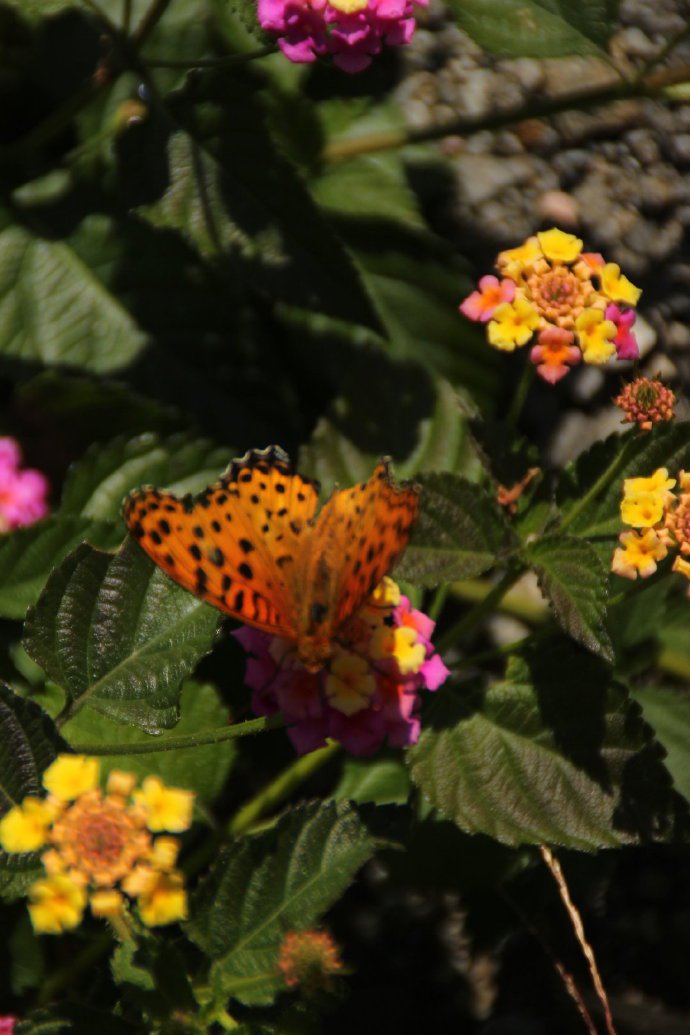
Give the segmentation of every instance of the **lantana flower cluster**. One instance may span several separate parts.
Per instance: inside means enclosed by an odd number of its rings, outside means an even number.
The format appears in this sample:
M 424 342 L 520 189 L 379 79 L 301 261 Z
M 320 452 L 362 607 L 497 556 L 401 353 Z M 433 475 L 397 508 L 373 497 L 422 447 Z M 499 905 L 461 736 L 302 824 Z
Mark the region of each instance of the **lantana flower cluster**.
M 659 468 L 651 476 L 625 479 L 621 511 L 622 522 L 630 527 L 619 535 L 620 545 L 614 552 L 610 570 L 628 579 L 647 578 L 656 571 L 658 562 L 662 560 L 672 551 L 677 551 L 672 570 L 690 578 L 690 479 L 690 472 L 680 471 L 677 479 L 669 478 L 667 468 Z M 677 485 L 679 490 L 677 494 L 672 491 Z
M 530 359 L 543 379 L 553 385 L 567 374 L 570 368 L 580 362 L 599 365 L 615 356 L 622 361 L 639 357 L 639 349 L 632 329 L 636 316 L 635 310 L 641 291 L 622 274 L 617 263 L 607 263 L 601 254 L 583 252 L 583 242 L 574 235 L 554 228 L 528 238 L 521 246 L 499 253 L 496 262 L 497 276 L 487 275 L 480 280 L 478 287 L 458 308 L 469 319 L 486 324 L 489 345 L 508 353 L 531 343 Z
M 410 43 L 416 27 L 414 12 L 416 6 L 426 6 L 429 0 L 258 0 L 258 18 L 263 29 L 278 36 L 278 45 L 288 59 L 297 63 L 311 63 L 324 56 L 331 55 L 336 66 L 350 74 L 358 73 L 370 65 L 373 57 L 379 54 L 383 45 L 394 46 Z
M 10 437 L 0 437 L 0 532 L 7 532 L 19 527 L 32 524 L 47 515 L 48 511 L 47 499 L 49 488 L 47 479 L 40 471 L 32 469 L 21 469 L 21 451 L 16 441 Z
M 671 421 L 674 417 L 676 397 L 673 391 L 662 383 L 659 379 L 640 376 L 625 385 L 618 396 L 614 399 L 614 403 L 624 413 L 624 423 L 636 423 L 641 431 L 651 431 L 654 424 Z
M 279 951 L 278 967 L 288 988 L 293 989 L 299 987 L 307 994 L 313 994 L 321 989 L 328 988 L 333 977 L 342 972 L 343 966 L 336 943 L 327 932 L 308 929 L 301 931 L 288 931 L 285 935 Z
M 252 708 L 257 715 L 268 715 L 280 711 L 286 720 L 290 738 L 300 755 L 324 745 L 328 737 L 338 741 L 354 755 L 372 755 L 386 739 L 391 746 L 406 746 L 417 741 L 420 731 L 419 690 L 437 690 L 450 673 L 430 642 L 435 623 L 410 603 L 393 580 L 386 577 L 344 628 L 327 667 L 310 673 L 299 660 L 291 642 L 245 626 L 233 633 L 250 655 L 245 679 L 252 691 Z
M 10 853 L 40 851 L 45 874 L 29 887 L 29 911 L 34 929 L 40 933 L 58 934 L 78 926 L 88 905 L 95 916 L 117 919 L 126 911 L 128 897 L 137 901 L 139 917 L 148 926 L 164 925 L 187 917 L 187 901 L 182 874 L 175 868 L 179 847 L 176 837 L 152 836 L 162 832 L 181 833 L 191 825 L 194 793 L 165 785 L 157 776 L 147 776 L 139 789 L 135 774 L 115 769 L 108 776 L 105 793 L 101 792 L 99 760 L 81 755 L 62 754 L 45 771 L 42 778 L 47 797 L 27 796 L 22 803 L 11 808 L 0 821 L 0 847 Z

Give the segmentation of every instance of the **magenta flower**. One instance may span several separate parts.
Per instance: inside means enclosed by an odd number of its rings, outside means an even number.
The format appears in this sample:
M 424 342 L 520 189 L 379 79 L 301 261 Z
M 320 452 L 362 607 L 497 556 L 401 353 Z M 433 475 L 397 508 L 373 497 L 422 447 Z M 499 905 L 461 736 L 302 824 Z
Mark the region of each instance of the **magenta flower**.
M 473 292 L 462 302 L 458 308 L 465 316 L 474 321 L 487 322 L 493 317 L 496 307 L 504 302 L 512 302 L 515 296 L 516 286 L 515 282 L 509 279 L 503 279 L 499 281 L 494 275 L 486 275 L 480 279 L 477 290 Z
M 49 489 L 48 481 L 41 472 L 31 469 L 20 470 L 21 454 L 19 447 L 13 438 L 0 438 L 0 532 L 5 532 L 21 526 L 33 524 L 48 514 L 47 496 Z
M 616 325 L 617 333 L 614 341 L 618 360 L 633 360 L 639 358 L 639 347 L 634 334 L 630 329 L 636 320 L 636 312 L 632 309 L 620 309 L 614 302 L 607 306 L 604 319 L 612 321 Z
M 15 1028 L 16 1017 L 9 1015 L 2 1015 L 0 1018 L 0 1035 L 13 1035 Z
M 279 36 L 278 45 L 289 60 L 298 63 L 311 63 L 321 56 L 332 55 L 334 64 L 346 72 L 354 74 L 367 68 L 373 57 L 379 54 L 384 43 L 391 46 L 402 45 L 409 42 L 415 31 L 414 7 L 418 5 L 426 6 L 429 0 L 258 0 L 258 17 L 262 28 Z
M 234 634 L 249 655 L 245 678 L 252 691 L 252 710 L 263 716 L 281 711 L 287 722 L 289 736 L 300 755 L 322 746 L 328 737 L 338 741 L 354 755 L 372 755 L 386 739 L 391 746 L 402 747 L 416 742 L 420 733 L 419 690 L 437 690 L 450 673 L 430 642 L 435 623 L 409 603 L 392 580 L 385 578 L 366 603 L 348 623 L 328 665 L 314 674 L 303 667 L 289 642 L 245 626 Z

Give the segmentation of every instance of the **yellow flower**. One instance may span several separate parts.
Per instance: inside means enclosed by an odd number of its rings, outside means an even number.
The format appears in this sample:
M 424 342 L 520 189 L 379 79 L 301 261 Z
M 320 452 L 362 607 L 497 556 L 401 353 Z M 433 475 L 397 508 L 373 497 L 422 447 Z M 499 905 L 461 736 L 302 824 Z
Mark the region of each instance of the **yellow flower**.
M 652 528 L 641 534 L 634 531 L 625 531 L 618 537 L 622 547 L 618 547 L 614 552 L 611 567 L 613 572 L 625 578 L 636 579 L 638 574 L 643 578 L 647 578 L 657 570 L 657 562 L 666 557 L 668 551 L 666 546 Z
M 103 918 L 113 918 L 119 916 L 123 913 L 125 905 L 125 900 L 122 894 L 114 889 L 104 889 L 93 892 L 90 897 L 90 906 L 92 915 Z
M 660 494 L 665 501 L 670 491 L 676 484 L 676 480 L 669 477 L 667 468 L 659 468 L 649 477 L 626 478 L 623 483 L 625 498 L 632 498 L 637 495 Z
M 108 794 L 114 794 L 126 798 L 132 793 L 137 781 L 137 776 L 133 773 L 117 769 L 112 769 L 107 779 L 106 790 Z
M 512 303 L 503 303 L 495 308 L 493 319 L 488 324 L 488 338 L 491 345 L 503 351 L 512 351 L 517 347 L 524 346 L 532 337 L 539 324 L 539 316 L 535 308 L 526 299 L 517 296 Z
M 387 575 L 382 580 L 373 591 L 368 600 L 367 603 L 373 606 L 380 607 L 396 607 L 400 604 L 401 594 L 400 589 L 397 583 Z
M 182 875 L 175 871 L 171 873 L 160 873 L 156 875 L 156 880 L 149 888 L 146 893 L 139 898 L 139 912 L 143 922 L 149 926 L 163 925 L 182 920 L 187 919 L 187 897 L 184 887 Z
M 62 801 L 71 801 L 96 788 L 98 784 L 100 772 L 100 767 L 97 759 L 81 755 L 62 754 L 45 771 L 43 775 L 43 785 L 51 794 Z
M 533 236 L 525 240 L 522 245 L 499 253 L 496 262 L 499 269 L 508 277 L 517 281 L 524 269 L 543 256 L 537 237 Z
M 149 776 L 144 779 L 141 790 L 133 793 L 134 800 L 145 809 L 147 817 L 146 824 L 151 832 L 166 831 L 175 833 L 187 830 L 191 826 L 194 793 L 183 789 L 167 787 L 158 776 Z
M 575 326 L 584 361 L 593 364 L 603 364 L 614 355 L 616 351 L 614 342 L 617 332 L 616 326 L 613 322 L 604 318 L 604 313 L 599 309 L 587 308 L 578 316 Z
M 27 852 L 37 850 L 46 843 L 48 830 L 56 811 L 46 801 L 33 797 L 27 797 L 21 804 L 10 809 L 0 821 L 0 846 L 7 852 Z
M 542 250 L 546 258 L 554 262 L 567 263 L 575 262 L 582 250 L 583 241 L 572 234 L 564 232 L 554 227 L 549 231 L 538 233 L 537 237 Z
M 641 295 L 641 289 L 636 287 L 629 279 L 620 273 L 620 266 L 614 263 L 607 263 L 600 272 L 601 282 L 601 288 L 605 295 L 613 302 L 620 302 L 632 306 L 636 305 Z
M 331 662 L 330 670 L 325 683 L 325 692 L 331 706 L 345 715 L 350 716 L 368 707 L 376 687 L 376 682 L 366 658 L 342 650 Z
M 34 929 L 37 933 L 49 933 L 58 934 L 78 926 L 82 918 L 86 904 L 87 898 L 85 890 L 65 875 L 58 874 L 37 881 L 29 888 L 29 911 Z
M 658 494 L 646 493 L 648 494 L 637 494 L 633 497 L 623 499 L 620 510 L 622 521 L 626 524 L 635 528 L 649 528 L 655 525 L 662 519 L 664 512 L 664 497 Z
M 383 626 L 374 635 L 371 645 L 371 655 L 376 659 L 394 658 L 401 674 L 406 675 L 418 672 L 426 657 L 426 651 L 424 645 L 418 641 L 417 631 L 409 626 L 401 626 L 394 628 Z
M 156 868 L 163 871 L 168 871 L 174 868 L 179 852 L 179 843 L 176 839 L 164 836 L 156 838 L 151 851 L 151 861 Z

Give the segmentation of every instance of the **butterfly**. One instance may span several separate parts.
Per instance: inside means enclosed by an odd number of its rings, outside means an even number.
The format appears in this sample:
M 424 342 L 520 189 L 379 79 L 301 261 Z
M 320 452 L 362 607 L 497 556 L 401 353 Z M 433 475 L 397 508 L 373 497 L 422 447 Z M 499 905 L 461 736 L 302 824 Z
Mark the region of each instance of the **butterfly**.
M 151 559 L 179 584 L 223 612 L 251 626 L 294 643 L 301 662 L 315 672 L 329 660 L 338 633 L 392 567 L 405 548 L 420 507 L 420 489 L 412 483 L 394 484 L 388 459 L 381 459 L 368 480 L 334 492 L 319 510 L 319 483 L 294 472 L 287 454 L 278 446 L 252 450 L 232 463 L 219 480 L 194 498 L 148 487 L 132 491 L 124 502 L 123 517 L 130 531 Z

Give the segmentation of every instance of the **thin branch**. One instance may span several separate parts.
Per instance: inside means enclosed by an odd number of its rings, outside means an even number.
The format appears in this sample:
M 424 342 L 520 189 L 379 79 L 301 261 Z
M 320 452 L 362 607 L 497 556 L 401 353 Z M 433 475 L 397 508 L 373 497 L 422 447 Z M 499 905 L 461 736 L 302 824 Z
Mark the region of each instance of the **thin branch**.
M 604 987 L 594 953 L 586 937 L 580 913 L 572 900 L 569 889 L 559 862 L 552 853 L 546 844 L 540 846 L 540 853 L 558 888 L 559 894 L 571 922 L 573 930 L 589 968 L 593 984 L 603 1010 L 608 1035 L 617 1035 L 613 1021 L 607 994 Z

